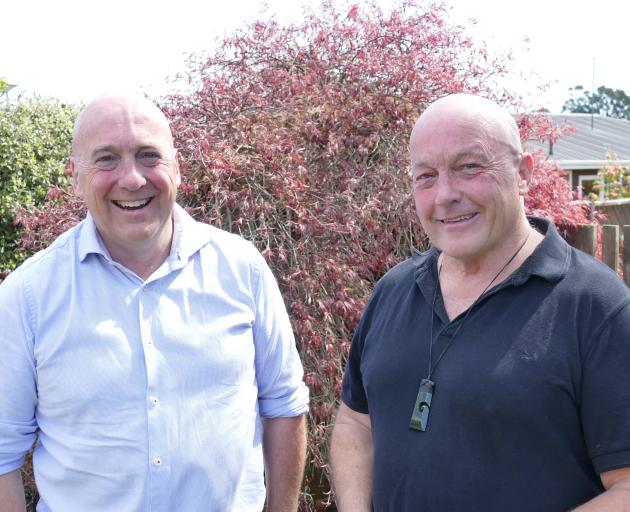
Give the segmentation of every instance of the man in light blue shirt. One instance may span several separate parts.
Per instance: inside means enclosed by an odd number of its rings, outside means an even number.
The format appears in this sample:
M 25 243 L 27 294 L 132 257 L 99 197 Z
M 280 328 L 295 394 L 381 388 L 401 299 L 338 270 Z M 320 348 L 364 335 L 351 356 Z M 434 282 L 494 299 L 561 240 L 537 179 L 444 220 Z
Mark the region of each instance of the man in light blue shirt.
M 161 111 L 144 98 L 109 95 L 94 100 L 81 113 L 75 125 L 71 164 L 75 192 L 85 200 L 89 213 L 86 219 L 14 271 L 0 287 L 0 512 L 25 510 L 20 468 L 35 439 L 34 470 L 40 496 L 38 511 L 261 511 L 266 497 L 269 511 L 296 511 L 305 457 L 305 417 L 309 399 L 288 316 L 274 278 L 261 255 L 242 238 L 194 221 L 175 201 L 180 175 L 169 125 Z

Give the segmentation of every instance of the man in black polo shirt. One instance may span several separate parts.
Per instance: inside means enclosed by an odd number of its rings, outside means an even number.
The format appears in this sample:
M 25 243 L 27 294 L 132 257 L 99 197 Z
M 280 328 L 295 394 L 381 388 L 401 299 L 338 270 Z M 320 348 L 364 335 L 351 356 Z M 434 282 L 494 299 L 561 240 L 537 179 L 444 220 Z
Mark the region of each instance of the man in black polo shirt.
M 342 399 L 331 442 L 331 462 L 336 499 L 340 511 L 457 511 L 537 512 L 630 510 L 630 291 L 610 269 L 566 244 L 547 220 L 525 217 L 523 200 L 532 171 L 532 157 L 523 151 L 514 119 L 496 104 L 479 97 L 460 94 L 439 99 L 420 116 L 410 137 L 410 155 L 414 198 L 419 219 L 433 247 L 396 266 L 377 284 L 354 337 L 344 377 Z

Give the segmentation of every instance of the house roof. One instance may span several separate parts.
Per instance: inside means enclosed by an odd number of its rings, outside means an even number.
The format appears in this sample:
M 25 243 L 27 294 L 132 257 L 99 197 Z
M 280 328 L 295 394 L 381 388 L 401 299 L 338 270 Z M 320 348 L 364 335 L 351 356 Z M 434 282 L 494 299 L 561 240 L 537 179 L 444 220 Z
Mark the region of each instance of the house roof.
M 552 145 L 548 142 L 528 141 L 527 145 L 530 149 L 537 148 L 542 148 L 547 157 L 556 161 L 563 168 L 579 169 L 598 168 L 608 161 L 607 154 L 611 152 L 615 153 L 619 162 L 625 165 L 630 164 L 630 120 L 611 118 L 598 115 L 565 113 L 566 114 L 550 114 L 555 125 L 569 123 L 576 129 L 572 135 L 561 137 Z

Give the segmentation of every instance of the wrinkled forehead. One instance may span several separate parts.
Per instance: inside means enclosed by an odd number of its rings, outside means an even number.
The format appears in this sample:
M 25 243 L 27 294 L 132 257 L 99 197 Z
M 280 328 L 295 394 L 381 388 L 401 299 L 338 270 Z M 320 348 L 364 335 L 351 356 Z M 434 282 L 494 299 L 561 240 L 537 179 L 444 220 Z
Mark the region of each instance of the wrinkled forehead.
M 486 112 L 450 109 L 426 111 L 418 120 L 415 125 L 410 140 L 410 151 L 412 155 L 425 154 L 441 154 L 480 153 L 489 158 L 498 158 L 506 156 L 516 157 L 522 153 L 522 149 L 518 129 L 514 121 L 509 114 L 502 116 L 490 115 Z

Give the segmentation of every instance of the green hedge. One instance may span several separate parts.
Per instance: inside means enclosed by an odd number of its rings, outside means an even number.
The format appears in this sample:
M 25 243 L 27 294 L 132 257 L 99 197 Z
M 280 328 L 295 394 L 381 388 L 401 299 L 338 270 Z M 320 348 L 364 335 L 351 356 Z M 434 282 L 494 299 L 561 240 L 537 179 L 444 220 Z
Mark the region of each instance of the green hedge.
M 36 97 L 0 106 L 0 270 L 12 269 L 24 259 L 25 255 L 16 250 L 15 242 L 19 235 L 19 229 L 13 224 L 16 208 L 41 205 L 51 185 L 61 185 L 70 178 L 64 174 L 64 167 L 70 151 L 73 122 L 79 110 L 77 106 L 64 104 L 56 100 Z

